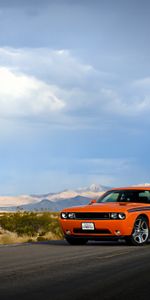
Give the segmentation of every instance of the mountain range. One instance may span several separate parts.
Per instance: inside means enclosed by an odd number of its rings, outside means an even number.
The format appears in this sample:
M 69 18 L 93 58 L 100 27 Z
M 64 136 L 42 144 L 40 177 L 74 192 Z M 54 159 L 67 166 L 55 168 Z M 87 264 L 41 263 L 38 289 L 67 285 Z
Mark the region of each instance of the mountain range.
M 30 195 L 22 195 L 14 197 L 8 196 L 1 196 L 0 199 L 0 211 L 15 211 L 19 210 L 32 211 L 59 211 L 64 208 L 79 205 L 83 205 L 88 204 L 91 200 L 92 199 L 96 199 L 109 189 L 111 188 L 109 187 L 98 184 L 93 184 L 88 187 L 79 188 L 75 190 L 65 190 L 61 192 L 55 193 L 50 193 L 38 195 L 34 194 Z

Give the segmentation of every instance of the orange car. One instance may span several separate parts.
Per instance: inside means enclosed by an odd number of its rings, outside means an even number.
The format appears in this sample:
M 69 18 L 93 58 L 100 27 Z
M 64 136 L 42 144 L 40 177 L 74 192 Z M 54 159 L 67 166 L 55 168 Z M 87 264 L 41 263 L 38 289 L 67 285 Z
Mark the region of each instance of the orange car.
M 149 237 L 150 219 L 150 187 L 129 187 L 125 188 L 117 188 L 108 191 L 97 200 L 92 200 L 88 205 L 69 208 L 62 210 L 60 216 L 60 222 L 65 238 L 69 244 L 75 245 L 76 244 L 84 244 L 88 242 L 88 240 L 119 239 L 124 238 L 128 244 L 135 245 L 143 245 L 147 243 Z

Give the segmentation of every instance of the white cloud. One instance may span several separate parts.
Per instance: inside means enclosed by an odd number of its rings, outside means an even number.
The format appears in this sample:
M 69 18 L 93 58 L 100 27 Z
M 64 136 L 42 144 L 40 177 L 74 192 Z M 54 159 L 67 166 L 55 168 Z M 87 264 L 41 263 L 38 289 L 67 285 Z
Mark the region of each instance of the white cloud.
M 54 93 L 54 88 L 47 84 L 33 77 L 20 73 L 11 70 L 5 67 L 1 67 L 0 70 L 0 117 L 15 116 L 20 116 L 18 117 L 27 116 L 39 116 L 43 115 L 48 116 L 52 113 L 56 112 L 62 109 L 65 105 L 62 99 L 56 96 L 55 91 Z
M 14 69 L 18 69 L 25 73 L 33 75 L 40 79 L 45 80 L 47 82 L 56 84 L 60 86 L 67 87 L 71 87 L 80 86 L 85 84 L 85 79 L 91 76 L 91 72 L 94 77 L 98 72 L 90 65 L 82 63 L 77 59 L 73 56 L 71 54 L 68 50 L 53 50 L 45 48 L 27 49 L 0 48 L 0 65 L 8 66 Z
M 144 88 L 145 89 L 139 90 L 138 88 L 131 84 L 127 85 L 125 90 L 120 91 L 117 94 L 117 91 L 112 89 L 104 89 L 102 88 L 100 93 L 103 105 L 103 107 L 105 114 L 108 114 L 112 116 L 127 118 L 128 120 L 132 118 L 136 118 L 140 116 L 140 118 L 144 118 L 150 111 L 150 91 Z
M 144 77 L 146 78 L 142 78 L 134 81 L 133 84 L 135 87 L 139 89 L 139 88 L 142 89 L 140 88 L 145 89 L 149 89 L 150 91 L 150 77 Z
M 51 122 L 72 126 L 92 126 L 101 120 L 104 128 L 106 123 L 112 122 L 118 118 L 130 119 L 140 117 L 144 118 L 150 110 L 150 78 L 141 79 L 136 81 L 124 83 L 119 88 L 117 84 L 110 80 L 110 74 L 96 70 L 93 66 L 84 63 L 72 55 L 69 50 L 51 50 L 46 48 L 38 49 L 22 49 L 0 48 L 0 116 L 29 116 L 33 117 L 44 116 L 47 121 L 47 117 L 51 117 Z

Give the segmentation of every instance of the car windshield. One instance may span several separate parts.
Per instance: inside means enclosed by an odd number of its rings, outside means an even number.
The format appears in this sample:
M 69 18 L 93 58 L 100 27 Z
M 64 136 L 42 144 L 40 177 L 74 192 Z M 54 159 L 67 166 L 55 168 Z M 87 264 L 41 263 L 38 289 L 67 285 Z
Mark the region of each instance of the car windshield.
M 150 203 L 150 190 L 112 190 L 114 191 L 109 191 L 104 194 L 99 198 L 97 202 L 99 203 L 110 202 L 126 202 L 143 203 Z

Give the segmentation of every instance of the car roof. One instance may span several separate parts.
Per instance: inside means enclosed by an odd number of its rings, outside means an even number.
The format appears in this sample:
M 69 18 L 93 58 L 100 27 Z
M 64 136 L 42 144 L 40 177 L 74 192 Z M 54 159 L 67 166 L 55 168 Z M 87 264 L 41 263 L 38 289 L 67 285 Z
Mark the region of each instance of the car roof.
M 150 192 L 150 186 L 130 186 L 128 187 L 122 187 L 110 189 L 113 191 L 114 190 L 149 190 Z

